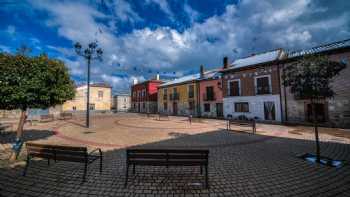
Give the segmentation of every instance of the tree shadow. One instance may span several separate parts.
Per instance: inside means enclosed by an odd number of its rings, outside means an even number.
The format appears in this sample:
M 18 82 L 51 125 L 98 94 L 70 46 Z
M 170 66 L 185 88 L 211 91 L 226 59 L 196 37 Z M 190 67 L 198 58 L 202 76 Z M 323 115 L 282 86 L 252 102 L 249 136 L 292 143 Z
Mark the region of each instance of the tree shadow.
M 54 135 L 54 132 L 49 130 L 41 130 L 35 129 L 31 129 L 29 130 L 24 130 L 23 133 L 23 138 L 22 138 L 24 142 L 29 141 L 44 139 L 46 139 L 49 137 Z M 0 135 L 0 144 L 15 143 L 16 137 L 16 132 L 12 131 L 9 131 L 2 135 Z

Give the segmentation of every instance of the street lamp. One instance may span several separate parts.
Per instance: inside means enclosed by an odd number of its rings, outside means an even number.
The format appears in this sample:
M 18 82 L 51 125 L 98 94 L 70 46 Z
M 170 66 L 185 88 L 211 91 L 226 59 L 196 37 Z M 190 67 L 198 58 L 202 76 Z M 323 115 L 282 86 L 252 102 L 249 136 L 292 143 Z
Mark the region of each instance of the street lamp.
M 97 59 L 101 61 L 103 52 L 101 48 L 97 48 L 97 41 L 96 41 L 88 44 L 88 46 L 83 52 L 82 50 L 82 46 L 79 42 L 75 43 L 74 47 L 77 54 L 80 56 L 84 57 L 87 61 L 88 65 L 87 78 L 87 102 L 86 109 L 87 107 L 86 116 L 86 127 L 89 128 L 90 123 L 89 119 L 90 103 L 89 104 L 90 90 L 90 68 L 91 60 L 93 60 Z

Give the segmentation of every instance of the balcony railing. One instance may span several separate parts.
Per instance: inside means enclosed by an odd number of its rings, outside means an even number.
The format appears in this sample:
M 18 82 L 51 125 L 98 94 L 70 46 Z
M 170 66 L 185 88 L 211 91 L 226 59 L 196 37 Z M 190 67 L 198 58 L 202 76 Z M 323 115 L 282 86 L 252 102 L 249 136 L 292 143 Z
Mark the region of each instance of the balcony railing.
M 167 94 L 164 94 L 163 96 L 163 100 L 167 100 Z
M 215 95 L 213 92 L 212 94 L 204 93 L 203 96 L 203 100 L 206 101 L 215 101 L 216 99 Z
M 271 94 L 271 90 L 270 86 L 255 86 L 256 94 L 256 95 Z
M 194 98 L 194 92 L 189 92 L 188 97 L 189 98 Z
M 174 101 L 175 100 L 179 100 L 179 93 L 172 93 L 174 94 L 170 94 L 170 98 L 169 99 Z

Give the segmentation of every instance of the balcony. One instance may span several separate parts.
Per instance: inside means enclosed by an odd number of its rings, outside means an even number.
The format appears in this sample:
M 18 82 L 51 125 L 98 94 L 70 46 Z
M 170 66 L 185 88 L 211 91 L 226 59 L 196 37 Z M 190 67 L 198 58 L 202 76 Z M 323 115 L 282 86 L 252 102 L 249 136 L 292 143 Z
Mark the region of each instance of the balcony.
M 167 94 L 164 94 L 163 96 L 163 100 L 167 100 L 168 96 L 167 98 Z
M 255 86 L 256 94 L 256 95 L 260 95 L 271 94 L 271 88 L 268 86 Z
M 173 101 L 178 100 L 179 100 L 179 93 L 172 93 L 174 94 L 170 94 L 170 98 L 169 99 Z
M 189 92 L 188 97 L 189 99 L 194 98 L 194 92 Z
M 213 92 L 212 94 L 204 93 L 203 96 L 203 100 L 206 101 L 215 101 L 216 99 L 215 95 Z

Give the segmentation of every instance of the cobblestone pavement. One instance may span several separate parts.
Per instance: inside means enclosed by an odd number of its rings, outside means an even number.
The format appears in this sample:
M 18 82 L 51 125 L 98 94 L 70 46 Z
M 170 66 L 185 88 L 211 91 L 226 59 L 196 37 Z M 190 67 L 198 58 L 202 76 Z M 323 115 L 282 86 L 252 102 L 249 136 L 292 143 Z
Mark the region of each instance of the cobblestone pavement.
M 51 126 L 70 138 L 61 138 L 52 134 L 43 136 L 42 141 L 81 144 L 96 141 L 100 144 L 106 144 L 119 145 L 105 147 L 103 171 L 100 175 L 98 168 L 98 162 L 91 164 L 88 170 L 87 181 L 82 183 L 83 165 L 78 163 L 60 162 L 47 166 L 47 161 L 39 160 L 33 161 L 25 178 L 21 176 L 23 165 L 12 167 L 0 168 L 0 196 L 350 196 L 350 165 L 338 169 L 311 164 L 296 157 L 296 155 L 314 151 L 314 142 L 309 140 L 286 138 L 251 134 L 224 130 L 220 122 L 205 126 L 201 123 L 185 124 L 181 118 L 175 118 L 170 121 L 158 123 L 149 120 L 136 122 L 132 117 L 128 121 L 121 119 L 113 123 L 117 126 L 112 127 L 104 124 L 102 119 L 100 124 L 87 131 L 81 128 L 53 123 Z M 203 184 L 204 178 L 200 173 L 199 168 L 193 167 L 136 167 L 136 174 L 129 177 L 128 187 L 124 189 L 125 163 L 125 148 L 128 144 L 148 148 L 197 148 L 209 149 L 209 178 L 210 190 L 204 189 Z M 321 155 L 350 162 L 350 145 L 342 143 L 321 142 Z M 101 129 L 108 131 L 98 134 L 108 136 L 96 138 L 94 133 L 81 135 L 81 132 L 97 132 Z M 108 132 L 120 132 L 124 138 L 112 140 L 108 138 L 119 136 Z M 79 141 L 74 141 L 80 133 Z

